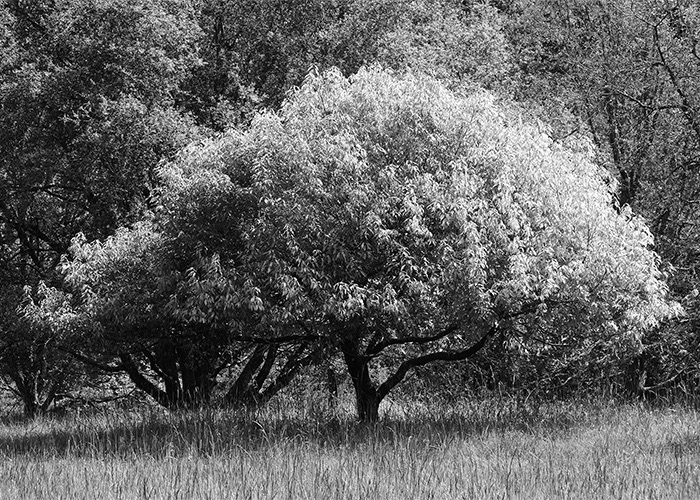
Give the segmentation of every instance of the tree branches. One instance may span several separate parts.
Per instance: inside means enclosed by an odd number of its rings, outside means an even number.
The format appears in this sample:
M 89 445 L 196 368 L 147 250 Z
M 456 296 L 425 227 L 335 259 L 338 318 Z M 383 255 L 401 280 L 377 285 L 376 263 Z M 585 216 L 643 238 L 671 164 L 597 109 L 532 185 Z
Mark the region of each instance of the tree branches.
M 440 351 L 420 356 L 407 360 L 400 364 L 399 368 L 379 386 L 379 394 L 381 398 L 387 395 L 397 384 L 401 382 L 409 371 L 414 368 L 438 361 L 461 361 L 469 358 L 481 350 L 486 344 L 488 340 L 498 332 L 498 325 L 494 325 L 491 329 L 469 348 L 457 351 Z

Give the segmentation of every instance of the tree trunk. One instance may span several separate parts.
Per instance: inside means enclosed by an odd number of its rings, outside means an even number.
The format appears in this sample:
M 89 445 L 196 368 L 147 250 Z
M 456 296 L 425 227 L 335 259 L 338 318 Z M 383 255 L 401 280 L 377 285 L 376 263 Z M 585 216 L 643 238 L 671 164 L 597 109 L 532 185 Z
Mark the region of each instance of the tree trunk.
M 268 347 L 264 345 L 258 345 L 252 353 L 233 385 L 225 395 L 224 400 L 226 404 L 235 407 L 246 407 L 255 406 L 256 400 L 256 392 L 253 387 L 255 372 L 265 363 Z
M 8 374 L 13 381 L 16 388 L 16 394 L 20 396 L 23 404 L 23 413 L 25 418 L 32 419 L 40 414 L 40 406 L 35 388 L 36 389 L 33 379 L 30 375 L 22 374 L 17 370 L 13 370 Z
M 182 391 L 182 406 L 186 408 L 199 408 L 209 404 L 211 397 L 211 392 L 215 384 L 215 378 L 212 374 L 212 363 L 208 363 L 197 356 L 192 356 L 187 349 L 179 348 L 177 351 L 179 370 L 180 368 Z
M 332 362 L 329 362 L 326 368 L 327 381 L 328 395 L 328 405 L 330 410 L 336 410 L 338 406 L 338 385 L 337 378 L 334 368 L 333 370 Z
M 159 404 L 166 408 L 171 408 L 171 400 L 166 392 L 159 388 L 156 384 L 152 382 L 145 376 L 141 372 L 137 363 L 131 355 L 126 353 L 120 353 L 121 365 L 134 385 L 139 389 L 154 399 Z
M 633 358 L 632 362 L 627 369 L 627 376 L 626 387 L 630 394 L 641 400 L 645 399 L 649 396 L 646 391 L 647 381 L 647 362 L 650 356 L 646 353 L 642 352 Z
M 26 391 L 22 393 L 23 406 L 24 414 L 25 418 L 29 419 L 33 419 L 40 414 L 40 407 L 36 393 L 28 386 Z
M 379 406 L 382 399 L 371 378 L 369 370 L 369 360 L 365 357 L 355 354 L 350 350 L 343 349 L 344 358 L 355 389 L 356 399 L 356 406 L 359 420 L 365 422 L 377 422 L 379 419 Z
M 360 421 L 373 423 L 379 421 L 379 407 L 381 399 L 375 390 L 374 393 L 361 392 L 356 394 L 357 398 L 357 405 L 358 417 Z

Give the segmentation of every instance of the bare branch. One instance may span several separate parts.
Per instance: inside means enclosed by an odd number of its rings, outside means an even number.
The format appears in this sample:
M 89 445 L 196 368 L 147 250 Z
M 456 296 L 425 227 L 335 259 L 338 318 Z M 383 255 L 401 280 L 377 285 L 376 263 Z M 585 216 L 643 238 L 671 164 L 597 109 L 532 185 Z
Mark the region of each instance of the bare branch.
M 389 338 L 375 344 L 368 349 L 366 354 L 369 356 L 374 356 L 378 354 L 387 347 L 394 345 L 412 343 L 420 345 L 439 340 L 462 328 L 463 324 L 462 322 L 451 325 L 434 335 L 426 337 L 420 336 L 411 336 L 399 338 Z
M 682 106 L 677 104 L 658 104 L 654 105 L 643 102 L 637 98 L 620 89 L 615 88 L 611 89 L 612 94 L 613 93 L 623 97 L 646 109 L 660 110 L 675 109 L 682 109 Z
M 653 27 L 653 36 L 655 49 L 660 59 L 660 63 L 669 77 L 682 103 L 681 109 L 683 114 L 699 140 L 700 140 L 700 124 L 693 113 L 694 109 L 691 104 L 690 99 L 681 86 L 678 77 L 673 69 L 669 64 L 661 47 L 658 24 Z
M 379 388 L 378 392 L 380 399 L 385 396 L 400 382 L 404 379 L 409 370 L 421 366 L 437 361 L 458 361 L 466 359 L 472 356 L 481 350 L 486 344 L 489 339 L 496 334 L 500 326 L 496 324 L 472 346 L 465 350 L 453 352 L 441 351 L 428 354 L 404 361 L 399 367 L 396 372 L 387 379 Z
M 322 336 L 314 334 L 310 334 L 306 335 L 290 335 L 278 337 L 271 337 L 247 336 L 243 335 L 234 337 L 235 341 L 249 342 L 259 344 L 276 344 L 306 342 L 311 342 L 321 340 Z
M 370 358 L 377 356 L 383 350 L 388 347 L 395 345 L 410 344 L 422 345 L 440 340 L 464 328 L 467 317 L 465 316 L 459 321 L 450 325 L 432 336 L 409 336 L 398 338 L 393 338 L 385 339 L 369 347 L 363 357 Z M 528 314 L 535 312 L 540 305 L 563 305 L 567 302 L 559 301 L 543 300 L 541 301 L 534 301 L 523 304 L 517 311 L 501 315 L 499 320 L 510 320 Z
M 89 357 L 71 349 L 63 347 L 59 347 L 59 351 L 60 350 L 66 353 L 85 364 L 97 368 L 106 372 L 115 373 L 124 371 L 124 368 L 122 364 L 115 365 L 105 364 L 97 361 Z

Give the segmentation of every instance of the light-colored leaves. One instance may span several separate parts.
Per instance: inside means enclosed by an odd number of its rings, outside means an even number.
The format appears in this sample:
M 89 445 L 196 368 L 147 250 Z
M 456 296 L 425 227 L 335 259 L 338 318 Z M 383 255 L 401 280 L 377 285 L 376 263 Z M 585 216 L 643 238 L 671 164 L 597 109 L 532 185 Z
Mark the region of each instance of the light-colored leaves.
M 605 174 L 591 159 L 589 145 L 567 150 L 508 110 L 500 108 L 486 91 L 464 96 L 447 90 L 434 79 L 418 75 L 396 76 L 374 66 L 346 80 L 338 71 L 311 74 L 278 114 L 260 114 L 246 131 L 231 131 L 207 143 L 184 151 L 176 161 L 161 168 L 163 192 L 155 222 L 123 231 L 103 244 L 75 243 L 69 269 L 74 285 L 82 282 L 109 297 L 106 303 L 138 307 L 147 301 L 167 301 L 158 311 L 179 321 L 235 326 L 247 318 L 271 331 L 286 331 L 300 323 L 320 326 L 318 333 L 336 334 L 327 325 L 362 323 L 365 335 L 419 335 L 457 318 L 476 327 L 518 313 L 523 306 L 538 305 L 512 324 L 513 332 L 526 333 L 529 328 L 580 336 L 603 334 L 614 336 L 651 325 L 680 309 L 667 301 L 657 256 L 649 249 L 653 239 L 643 222 L 627 211 L 615 212 Z

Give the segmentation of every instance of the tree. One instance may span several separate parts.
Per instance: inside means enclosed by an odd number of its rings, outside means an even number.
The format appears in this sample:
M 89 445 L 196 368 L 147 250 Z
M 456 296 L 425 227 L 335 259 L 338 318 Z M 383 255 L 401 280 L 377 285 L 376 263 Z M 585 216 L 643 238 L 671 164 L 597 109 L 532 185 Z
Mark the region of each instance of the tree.
M 167 218 L 139 223 L 129 229 L 122 229 L 104 241 L 87 242 L 83 237 L 77 237 L 71 246 L 70 257 L 64 264 L 66 287 L 72 291 L 69 310 L 72 316 L 62 328 L 80 332 L 81 340 L 70 351 L 73 356 L 106 372 L 125 372 L 136 387 L 161 405 L 171 409 L 200 407 L 214 402 L 234 406 L 254 406 L 266 402 L 291 381 L 301 368 L 319 359 L 320 350 L 308 337 L 276 337 L 259 333 L 266 330 L 256 314 L 255 290 L 245 284 L 227 279 L 218 254 L 211 250 L 234 251 L 237 241 L 236 227 L 248 221 L 243 212 L 237 212 L 238 222 L 227 215 L 226 239 L 220 239 L 221 233 L 208 232 L 206 219 L 199 218 L 207 208 L 208 194 L 216 195 L 220 185 L 211 178 L 194 188 L 200 196 L 196 210 L 185 219 Z M 41 302 L 31 311 L 32 317 L 46 317 L 48 324 L 60 331 L 63 316 L 51 309 L 51 303 Z M 191 211 L 192 202 L 178 206 L 184 212 Z M 193 240 L 189 231 L 195 229 L 199 238 Z
M 635 387 L 654 387 L 675 381 L 697 386 L 698 332 L 697 303 L 698 273 L 697 230 L 698 160 L 700 149 L 700 108 L 697 101 L 700 66 L 698 47 L 700 20 L 696 3 L 688 1 L 661 2 L 581 1 L 575 2 L 525 2 L 522 13 L 509 25 L 512 47 L 517 47 L 521 76 L 518 94 L 523 98 L 541 102 L 543 108 L 560 115 L 560 110 L 552 110 L 552 95 L 559 95 L 560 105 L 571 118 L 556 134 L 565 136 L 576 130 L 589 135 L 601 151 L 602 158 L 619 179 L 617 196 L 620 206 L 627 204 L 646 218 L 655 237 L 655 250 L 676 269 L 669 280 L 674 298 L 686 303 L 690 317 L 645 339 L 631 363 L 638 366 Z
M 3 327 L 6 346 L 19 346 L 31 337 L 29 325 L 18 326 L 20 318 L 15 311 L 29 284 L 35 295 L 25 300 L 41 300 L 40 284 L 61 286 L 56 267 L 75 233 L 82 232 L 88 241 L 107 238 L 120 225 L 129 225 L 140 218 L 158 186 L 154 166 L 189 141 L 202 137 L 182 108 L 192 111 L 201 123 L 219 129 L 248 120 L 257 105 L 279 106 L 288 90 L 299 83 L 311 65 L 341 65 L 346 73 L 354 72 L 365 60 L 390 60 L 401 50 L 395 66 L 434 72 L 444 78 L 462 78 L 468 73 L 478 80 L 501 74 L 505 63 L 504 41 L 491 10 L 483 9 L 466 18 L 446 3 L 432 4 L 421 1 L 354 2 L 224 1 L 201 2 L 201 11 L 175 0 L 146 3 L 121 0 L 76 0 L 64 3 L 5 1 L 2 5 L 0 42 L 3 52 L 2 116 L 0 123 L 2 161 L 0 172 L 7 181 L 0 189 L 0 233 L 8 272 L 3 277 L 6 293 Z M 23 348 L 12 354 L 12 348 L 4 351 L 8 366 L 30 365 L 22 361 L 27 351 Z M 180 405 L 180 393 L 209 393 L 200 387 L 192 391 L 174 387 L 167 404 Z M 180 271 L 197 262 L 192 252 L 174 267 Z M 52 353 L 64 352 L 53 348 L 68 338 L 51 334 Z M 116 352 L 135 348 L 122 337 Z M 87 350 L 63 346 L 90 360 Z M 103 368 L 124 367 L 122 362 L 105 362 Z M 155 347 L 153 337 L 145 343 Z
M 299 85 L 312 67 L 323 69 L 338 67 L 346 75 L 350 75 L 366 64 L 377 63 L 400 70 L 408 68 L 433 74 L 443 79 L 474 81 L 483 85 L 500 86 L 510 70 L 509 47 L 496 10 L 484 5 L 475 6 L 467 13 L 445 1 L 407 0 L 318 0 L 302 2 L 283 0 L 250 1 L 246 0 L 208 0 L 203 3 L 199 18 L 204 34 L 201 53 L 207 64 L 197 67 L 182 96 L 182 103 L 199 117 L 200 122 L 221 131 L 231 124 L 246 124 L 261 107 L 278 108 L 290 90 Z
M 576 150 L 558 145 L 536 127 L 523 124 L 520 115 L 497 105 L 486 91 L 468 95 L 452 92 L 430 77 L 410 75 L 400 77 L 374 67 L 347 79 L 336 70 L 310 76 L 278 113 L 258 114 L 247 131 L 231 131 L 203 146 L 191 148 L 161 170 L 164 186 L 156 219 L 176 245 L 193 245 L 216 266 L 216 291 L 204 293 L 195 279 L 173 298 L 171 308 L 183 321 L 241 325 L 241 318 L 252 318 L 260 336 L 278 342 L 301 339 L 333 344 L 343 356 L 356 392 L 359 418 L 377 420 L 379 404 L 410 370 L 428 363 L 468 359 L 492 340 L 546 344 L 561 341 L 583 347 L 588 341 L 635 342 L 642 329 L 680 311 L 679 305 L 668 302 L 657 255 L 648 248 L 653 240 L 643 221 L 627 210 L 615 211 L 607 173 L 592 161 L 593 147 L 582 139 Z M 377 372 L 389 374 L 377 383 Z
M 145 208 L 154 179 L 153 172 L 158 161 L 199 135 L 191 120 L 173 107 L 179 84 L 198 61 L 195 44 L 199 32 L 191 8 L 179 1 L 135 2 L 116 0 L 77 0 L 69 2 L 27 2 L 7 0 L 0 5 L 0 49 L 2 53 L 0 92 L 0 257 L 4 266 L 1 275 L 2 374 L 17 382 L 17 366 L 27 371 L 35 359 L 45 359 L 33 350 L 36 345 L 57 355 L 57 335 L 46 345 L 43 333 L 33 331 L 16 312 L 27 285 L 38 291 L 40 281 L 57 285 L 56 267 L 77 232 L 82 231 L 90 238 L 103 237 L 119 226 L 138 219 Z M 23 394 L 24 401 L 36 401 L 39 395 Z M 51 404 L 50 398 L 37 406 L 42 409 Z M 20 384 L 29 390 L 37 384 Z
M 397 7 L 397 24 L 379 37 L 376 57 L 374 61 L 386 67 L 402 71 L 408 68 L 435 77 L 447 85 L 472 85 L 488 88 L 505 89 L 511 70 L 511 48 L 504 32 L 501 19 L 496 9 L 484 4 L 473 5 L 466 14 L 446 3 L 411 1 Z

